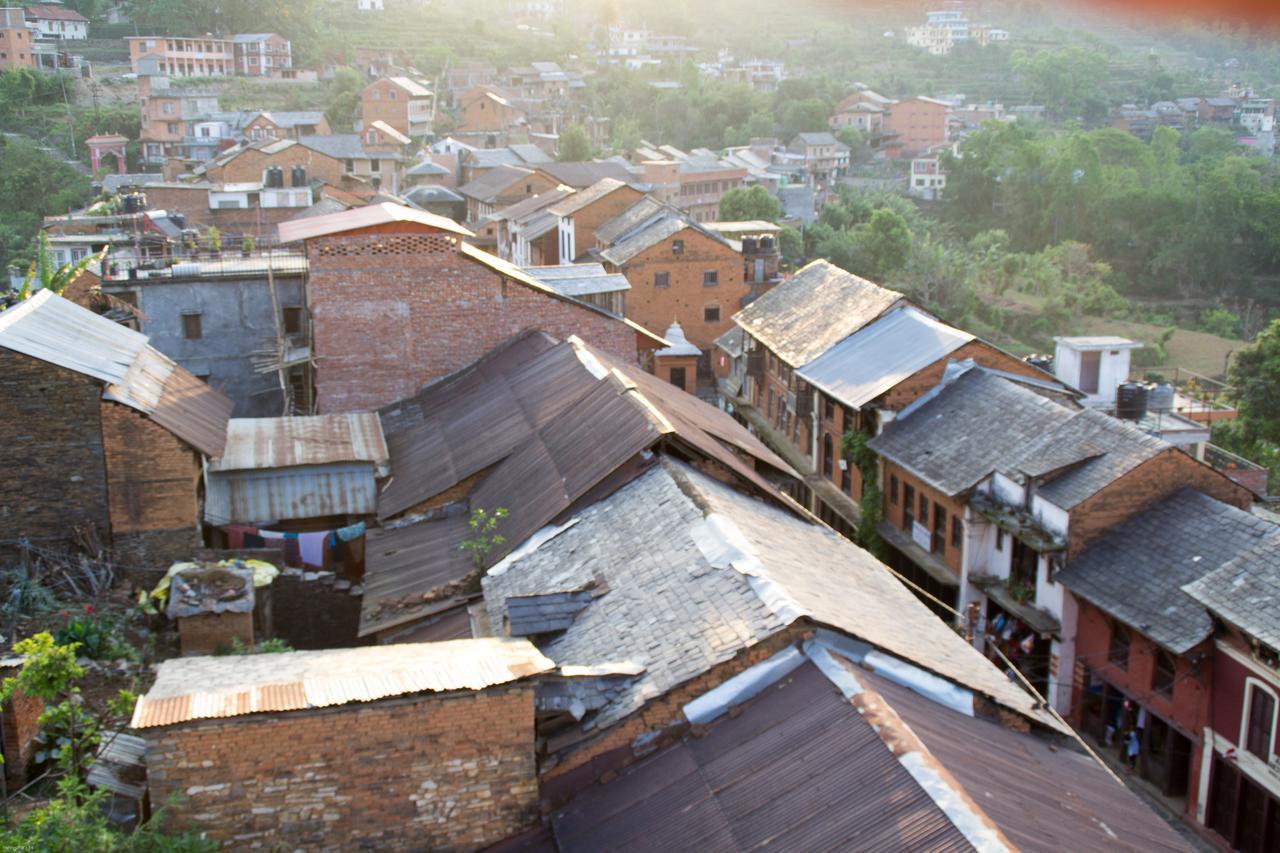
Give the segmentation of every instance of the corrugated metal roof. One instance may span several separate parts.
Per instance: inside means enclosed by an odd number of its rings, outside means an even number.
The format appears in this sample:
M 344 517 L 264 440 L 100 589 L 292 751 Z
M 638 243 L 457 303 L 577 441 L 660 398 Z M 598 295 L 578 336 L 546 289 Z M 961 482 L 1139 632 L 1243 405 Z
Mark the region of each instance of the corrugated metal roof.
M 786 682 L 751 701 L 740 715 L 720 720 L 703 737 L 690 737 L 621 771 L 613 782 L 588 788 L 552 817 L 553 830 L 561 851 L 696 849 L 702 851 L 736 851 L 773 847 L 800 850 L 904 850 L 967 851 L 974 848 L 873 727 L 812 664 L 805 663 Z
M 132 728 L 163 726 L 199 719 L 234 717 L 254 713 L 292 711 L 370 701 L 413 693 L 479 690 L 552 670 L 555 665 L 526 640 L 486 638 L 439 642 L 228 657 L 213 656 L 172 659 L 160 664 L 154 686 L 137 701 L 132 721 Z
M 768 291 L 735 315 L 734 321 L 794 368 L 805 366 L 833 346 L 879 317 L 903 298 L 901 294 L 854 275 L 824 260 L 817 260 L 805 266 L 792 277 Z
M 624 275 L 606 272 L 602 264 L 595 263 L 582 263 L 545 266 L 531 266 L 523 268 L 524 272 L 563 295 L 576 297 L 631 290 L 630 284 Z
M 349 462 L 286 468 L 210 472 L 206 479 L 205 522 L 213 525 L 266 523 L 287 519 L 315 518 L 336 515 L 371 515 L 377 509 L 377 491 L 373 462 Z
M 776 488 L 756 470 L 756 462 L 790 474 L 785 463 L 724 412 L 631 365 L 625 365 L 573 338 L 522 362 L 526 349 L 509 345 L 473 370 L 423 392 L 411 404 L 423 417 L 390 436 L 393 475 L 379 498 L 379 517 L 391 517 L 492 466 L 493 470 L 470 493 L 470 507 L 509 510 L 499 529 L 506 541 L 488 553 L 486 563 L 496 562 L 643 451 L 664 440 L 680 446 L 682 452 L 716 462 L 766 495 L 778 495 Z M 425 522 L 382 535 L 395 541 L 387 553 L 368 548 L 362 635 L 416 618 L 434 603 L 419 597 L 401 606 L 407 599 L 466 576 L 473 568 L 456 554 L 461 535 L 450 540 L 440 522 Z M 394 409 L 383 414 L 407 422 L 414 414 Z
M 475 236 L 472 232 L 448 218 L 402 205 L 382 202 L 335 213 L 282 222 L 278 227 L 281 242 L 285 243 L 396 222 L 416 223 L 468 237 Z
M 33 296 L 0 313 L 0 345 L 38 359 L 111 383 L 121 383 L 147 345 L 146 336 L 113 322 L 58 296 L 49 290 L 41 290 Z
M 933 755 L 951 773 L 1014 845 L 1024 850 L 1121 851 L 1188 850 L 1182 838 L 1130 790 L 1107 775 L 1098 765 L 1067 742 L 1013 730 L 986 719 L 961 714 L 876 674 L 859 667 L 855 678 L 881 695 Z
M 860 408 L 918 371 L 939 360 L 974 339 L 974 335 L 949 326 L 910 306 L 904 306 L 883 316 L 841 341 L 796 372 L 800 377 L 847 405 Z
M 377 413 L 346 413 L 311 416 L 268 418 L 235 418 L 228 421 L 226 447 L 221 457 L 210 461 L 209 472 L 218 472 L 249 469 L 274 469 L 298 466 L 364 461 L 374 463 L 380 477 L 389 473 L 389 455 Z
M 147 344 L 147 337 L 45 290 L 0 314 L 0 345 L 36 358 L 107 382 L 103 397 L 142 412 L 204 454 L 214 457 L 222 452 L 233 402 Z

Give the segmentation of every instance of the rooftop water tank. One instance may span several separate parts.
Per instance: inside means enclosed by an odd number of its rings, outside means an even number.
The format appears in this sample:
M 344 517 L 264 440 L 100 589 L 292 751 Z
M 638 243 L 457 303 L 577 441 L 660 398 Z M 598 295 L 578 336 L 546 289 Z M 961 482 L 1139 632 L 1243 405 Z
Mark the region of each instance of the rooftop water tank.
M 1151 387 L 1148 397 L 1148 407 L 1152 412 L 1163 413 L 1171 412 L 1174 408 L 1175 402 L 1175 389 L 1170 383 L 1160 383 Z
M 1139 421 L 1147 414 L 1149 393 L 1148 386 L 1141 383 L 1131 382 L 1124 382 L 1117 387 L 1116 406 L 1116 414 L 1118 418 L 1135 421 Z

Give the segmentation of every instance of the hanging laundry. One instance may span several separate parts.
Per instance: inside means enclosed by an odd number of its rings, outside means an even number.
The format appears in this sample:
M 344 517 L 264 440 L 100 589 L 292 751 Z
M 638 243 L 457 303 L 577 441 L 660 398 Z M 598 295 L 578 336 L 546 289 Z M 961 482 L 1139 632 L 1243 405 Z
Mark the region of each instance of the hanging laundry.
M 356 523 L 336 530 L 335 533 L 338 540 L 342 542 L 349 542 L 360 538 L 364 536 L 366 532 L 366 527 L 364 522 L 358 522 Z
M 316 532 L 299 534 L 298 538 L 301 561 L 305 566 L 320 569 L 325 568 L 326 562 L 325 557 L 326 543 L 330 536 L 329 530 Z
M 1025 654 L 1030 654 L 1034 647 L 1035 639 L 1035 634 L 1029 634 L 1023 638 L 1019 645 L 1020 650 Z

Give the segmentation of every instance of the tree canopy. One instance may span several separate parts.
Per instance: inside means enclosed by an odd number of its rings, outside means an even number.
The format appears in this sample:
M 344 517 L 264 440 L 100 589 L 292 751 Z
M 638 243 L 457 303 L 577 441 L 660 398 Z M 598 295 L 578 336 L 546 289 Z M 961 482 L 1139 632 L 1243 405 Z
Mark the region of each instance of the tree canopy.
M 741 187 L 730 190 L 721 197 L 719 212 L 719 218 L 723 221 L 748 221 L 759 220 L 774 222 L 781 218 L 783 211 L 782 204 L 763 187 L 757 185 L 749 188 Z

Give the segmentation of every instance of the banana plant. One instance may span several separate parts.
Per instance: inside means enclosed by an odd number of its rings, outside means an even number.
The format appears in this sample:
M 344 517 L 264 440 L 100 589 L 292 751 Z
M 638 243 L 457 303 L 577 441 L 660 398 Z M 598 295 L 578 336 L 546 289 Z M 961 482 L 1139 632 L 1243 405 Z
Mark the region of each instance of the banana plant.
M 31 297 L 38 289 L 46 289 L 59 294 L 84 271 L 93 264 L 102 261 L 107 253 L 107 248 L 78 260 L 55 267 L 49 247 L 47 234 L 43 230 L 40 234 L 38 257 L 31 265 L 18 293 L 19 299 L 24 300 Z

